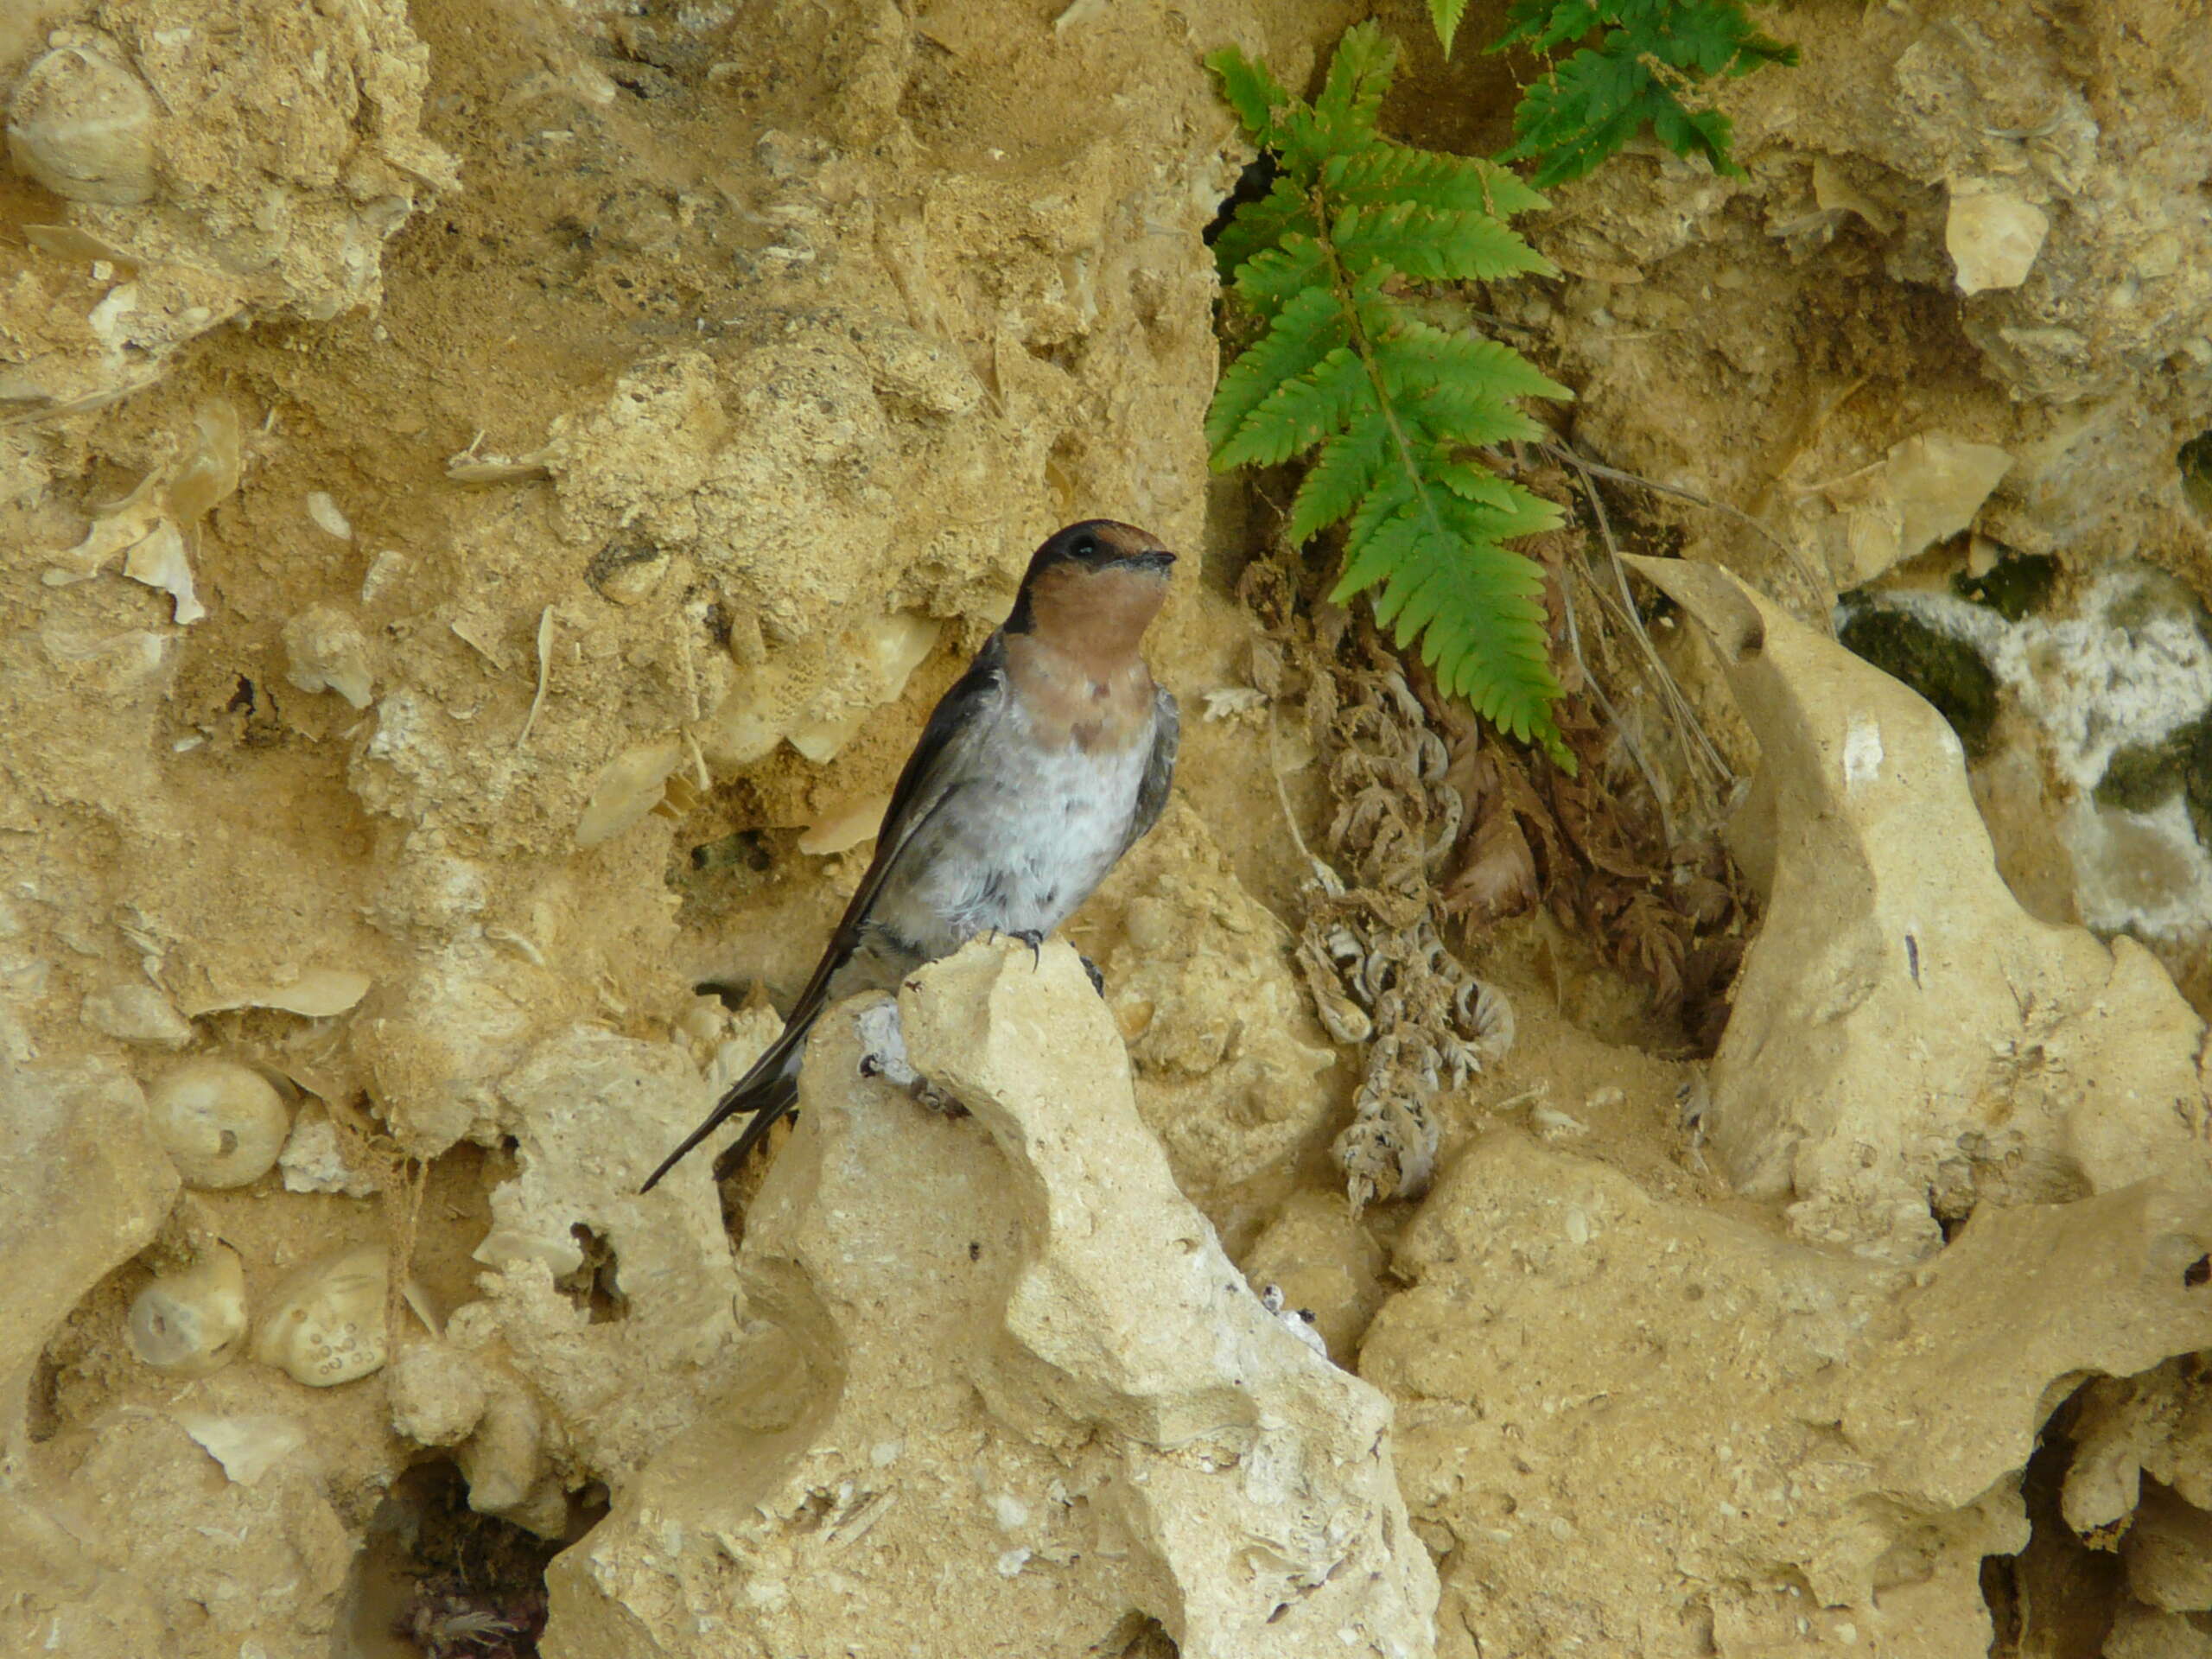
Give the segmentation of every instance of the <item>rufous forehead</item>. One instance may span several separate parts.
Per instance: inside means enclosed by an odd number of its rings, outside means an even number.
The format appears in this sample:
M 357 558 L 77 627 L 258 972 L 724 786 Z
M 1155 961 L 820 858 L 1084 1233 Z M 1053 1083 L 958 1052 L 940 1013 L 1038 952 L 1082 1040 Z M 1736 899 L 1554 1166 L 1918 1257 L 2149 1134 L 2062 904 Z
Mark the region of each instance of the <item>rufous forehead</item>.
M 1103 521 L 1094 533 L 1100 543 L 1117 554 L 1134 556 L 1157 550 L 1160 547 L 1158 539 L 1136 526 L 1114 521 Z

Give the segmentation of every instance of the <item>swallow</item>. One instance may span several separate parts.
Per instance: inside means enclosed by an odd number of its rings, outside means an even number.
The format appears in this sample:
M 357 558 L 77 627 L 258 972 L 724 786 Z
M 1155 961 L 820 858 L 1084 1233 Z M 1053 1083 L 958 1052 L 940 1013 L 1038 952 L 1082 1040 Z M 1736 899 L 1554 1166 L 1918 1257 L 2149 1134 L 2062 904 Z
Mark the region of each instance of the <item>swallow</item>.
M 646 1192 L 721 1123 L 741 1113 L 752 1120 L 715 1165 L 718 1179 L 731 1172 L 794 1103 L 805 1038 L 829 1004 L 866 990 L 894 990 L 916 969 L 984 934 L 1007 934 L 1038 950 L 1157 820 L 1168 797 L 1180 734 L 1177 701 L 1154 681 L 1140 645 L 1165 600 L 1174 556 L 1142 529 L 1100 518 L 1066 526 L 1040 545 L 1028 566 L 1010 613 L 935 708 L 895 785 L 869 865 L 778 1039 L 643 1185 Z

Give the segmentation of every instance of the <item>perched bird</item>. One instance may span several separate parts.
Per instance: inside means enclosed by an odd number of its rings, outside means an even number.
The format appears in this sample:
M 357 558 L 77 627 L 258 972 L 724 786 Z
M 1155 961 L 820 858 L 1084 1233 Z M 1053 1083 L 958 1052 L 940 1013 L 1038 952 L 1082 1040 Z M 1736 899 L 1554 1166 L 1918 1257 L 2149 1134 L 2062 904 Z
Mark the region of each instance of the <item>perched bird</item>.
M 1091 894 L 1121 855 L 1157 821 L 1168 795 L 1180 728 L 1175 698 L 1154 683 L 1139 645 L 1165 599 L 1173 556 L 1142 530 L 1111 520 L 1089 520 L 1058 531 L 1033 556 L 1012 612 L 933 710 L 894 787 L 870 864 L 779 1038 L 645 1183 L 645 1191 L 731 1116 L 750 1112 L 753 1120 L 715 1165 L 726 1175 L 794 1103 L 804 1042 L 830 1002 L 868 989 L 894 990 L 912 970 L 989 932 L 1010 935 L 1035 948 Z

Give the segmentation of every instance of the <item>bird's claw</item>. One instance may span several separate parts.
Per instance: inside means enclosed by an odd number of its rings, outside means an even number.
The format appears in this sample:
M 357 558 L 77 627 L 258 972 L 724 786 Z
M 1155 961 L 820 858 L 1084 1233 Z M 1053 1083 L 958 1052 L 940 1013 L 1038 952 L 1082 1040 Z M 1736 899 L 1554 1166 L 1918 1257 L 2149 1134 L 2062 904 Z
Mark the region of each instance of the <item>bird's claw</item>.
M 925 1079 L 918 1079 L 908 1088 L 911 1097 L 925 1110 L 950 1118 L 963 1117 L 969 1115 L 967 1108 L 956 1097 Z
M 1008 936 L 1031 949 L 1033 953 L 1033 972 L 1041 963 L 1041 946 L 1046 935 L 1041 930 L 1021 930 L 1014 931 Z

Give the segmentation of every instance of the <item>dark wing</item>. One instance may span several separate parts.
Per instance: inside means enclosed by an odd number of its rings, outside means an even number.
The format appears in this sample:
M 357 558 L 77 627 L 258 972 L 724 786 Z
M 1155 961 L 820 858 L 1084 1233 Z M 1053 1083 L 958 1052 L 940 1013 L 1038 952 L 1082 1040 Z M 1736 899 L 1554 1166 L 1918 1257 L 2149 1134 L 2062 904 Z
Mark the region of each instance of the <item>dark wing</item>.
M 834 971 L 851 956 L 880 887 L 922 829 L 957 791 L 968 771 L 965 763 L 989 708 L 1003 693 L 1006 652 L 1002 632 L 994 632 L 962 677 L 938 701 L 896 782 L 878 835 L 874 857 L 831 938 L 830 944 L 789 1017 L 793 1024 L 817 1013 Z
M 734 1114 L 750 1109 L 757 1115 L 734 1151 L 750 1147 L 791 1104 L 797 1090 L 785 1071 L 793 1050 L 804 1041 L 825 1001 L 833 976 L 851 957 L 884 882 L 926 824 L 958 791 L 977 733 L 986 725 L 988 705 L 1003 694 L 1005 656 L 1003 634 L 995 631 L 932 712 L 896 783 L 876 839 L 875 853 L 811 976 L 795 1001 L 778 1039 L 724 1095 L 714 1111 L 657 1169 L 640 1190 L 648 1192 L 672 1166 Z
M 1154 826 L 1165 807 L 1170 793 L 1179 741 L 1179 709 L 1176 699 L 1164 688 L 1158 688 L 1155 696 L 1155 722 L 1153 745 L 1140 785 L 1135 811 L 1122 848 L 1123 853 Z

